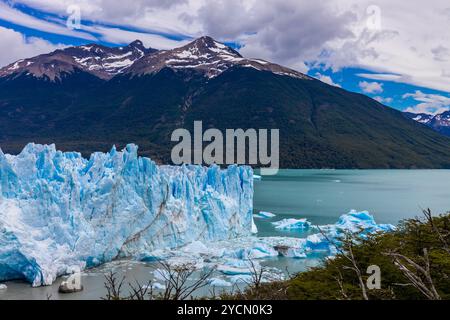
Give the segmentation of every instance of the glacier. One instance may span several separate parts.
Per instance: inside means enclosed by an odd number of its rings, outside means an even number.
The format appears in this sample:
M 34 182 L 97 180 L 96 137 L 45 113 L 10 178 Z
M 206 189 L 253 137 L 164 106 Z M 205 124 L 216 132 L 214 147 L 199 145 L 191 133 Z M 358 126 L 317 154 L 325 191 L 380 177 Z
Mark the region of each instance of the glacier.
M 354 211 L 341 215 L 335 224 L 315 226 L 305 219 L 282 219 L 271 223 L 275 229 L 298 231 L 300 237 L 258 237 L 254 218 L 275 219 L 276 215 L 263 211 L 253 215 L 253 172 L 250 167 L 234 165 L 222 170 L 217 166 L 205 167 L 192 165 L 174 166 L 159 166 L 147 158 L 137 156 L 138 147 L 131 144 L 119 152 L 114 146 L 109 153 L 94 153 L 87 160 L 78 153 L 57 151 L 55 145 L 40 145 L 30 143 L 16 156 L 5 154 L 0 150 L 0 281 L 23 279 L 35 286 L 52 284 L 58 276 L 89 268 L 121 258 L 143 261 L 165 260 L 170 264 L 193 263 L 197 269 L 215 268 L 217 274 L 212 284 L 224 286 L 242 281 L 250 277 L 249 259 L 260 269 L 262 261 L 282 257 L 303 259 L 334 256 L 340 236 L 348 232 L 357 233 L 361 238 L 375 232 L 387 232 L 395 229 L 393 225 L 376 223 L 375 218 L 366 211 Z M 283 278 L 283 272 L 271 267 L 270 278 Z
M 159 166 L 147 158 L 138 156 L 136 145 L 131 144 L 119 152 L 114 146 L 109 153 L 93 153 L 88 160 L 78 153 L 57 151 L 55 145 L 42 145 L 30 143 L 16 156 L 5 154 L 0 150 L 0 281 L 15 279 L 25 279 L 34 286 L 50 285 L 58 276 L 98 265 L 119 258 L 143 259 L 158 249 L 173 249 L 198 241 L 208 242 L 250 236 L 255 230 L 253 219 L 253 169 L 245 166 L 231 166 L 223 170 L 216 166 L 206 167 L 190 165 L 176 166 Z

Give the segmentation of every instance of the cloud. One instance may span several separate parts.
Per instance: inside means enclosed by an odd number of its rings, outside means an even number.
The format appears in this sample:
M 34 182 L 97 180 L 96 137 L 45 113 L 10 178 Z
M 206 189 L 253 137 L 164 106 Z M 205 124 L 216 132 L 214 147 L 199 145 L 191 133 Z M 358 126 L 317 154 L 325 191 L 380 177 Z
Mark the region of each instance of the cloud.
M 360 83 L 359 81 L 359 86 L 364 93 L 369 93 L 374 94 L 383 92 L 383 85 L 382 83 L 374 82 L 361 81 Z
M 444 10 L 448 8 L 448 0 L 433 0 L 433 8 L 429 8 L 429 3 L 418 0 L 412 0 L 407 2 L 383 0 L 379 0 L 375 2 L 380 13 L 381 29 L 369 29 L 367 22 L 370 17 L 367 13 L 368 6 L 374 3 L 370 0 L 342 0 L 338 2 L 345 8 L 351 7 L 358 17 L 356 23 L 352 25 L 352 31 L 356 35 L 356 39 L 344 39 L 333 44 L 323 59 L 324 66 L 331 67 L 335 71 L 340 68 L 352 66 L 384 74 L 395 74 L 401 76 L 395 81 L 450 92 L 450 79 L 442 77 L 444 73 L 450 70 L 450 60 L 442 59 L 442 51 L 438 48 L 445 47 L 450 41 L 450 34 L 444 31 L 448 29 L 449 23 L 448 15 L 443 14 Z
M 20 59 L 32 57 L 41 54 L 50 52 L 63 47 L 63 45 L 54 45 L 49 42 L 39 38 L 31 37 L 26 38 L 20 33 L 13 30 L 2 27 L 0 27 L 0 47 L 5 49 L 0 50 L 0 66 L 5 66 Z
M 380 96 L 377 96 L 373 97 L 373 99 L 381 103 L 382 104 L 388 105 L 393 102 L 393 99 L 389 97 L 383 98 L 385 97 Z
M 103 41 L 111 43 L 122 44 L 127 44 L 137 39 L 141 40 L 146 47 L 150 47 L 158 49 L 170 49 L 181 46 L 187 43 L 188 41 L 173 40 L 160 35 L 152 34 L 148 33 L 131 31 L 125 30 L 119 28 L 115 28 L 99 26 L 85 26 L 84 29 L 94 33 L 99 34 L 99 38 Z
M 131 1 L 109 0 L 15 0 L 15 2 L 46 12 L 58 15 L 58 16 L 67 17 L 67 8 L 72 5 L 76 5 L 80 8 L 82 20 L 92 22 L 102 25 L 106 24 L 118 27 L 129 27 L 156 32 L 184 35 L 185 34 L 191 34 L 193 29 L 189 27 L 185 20 L 179 17 L 182 13 L 196 11 L 196 7 L 201 4 L 204 0 L 169 0 L 135 0 Z M 195 30 L 199 31 L 197 27 Z
M 72 30 L 68 28 L 64 25 L 61 25 L 49 22 L 24 13 L 10 6 L 3 2 L 0 2 L 0 19 L 22 26 L 32 29 L 50 33 L 74 37 L 84 39 L 91 40 L 95 40 L 95 37 L 87 33 Z
M 319 80 L 330 85 L 338 87 L 340 87 L 342 86 L 334 82 L 332 78 L 329 76 L 318 73 L 316 73 L 314 77 Z
M 432 54 L 433 52 L 434 58 L 435 60 L 440 61 L 446 61 L 450 60 L 450 50 L 447 48 L 441 45 L 438 46 L 438 47 L 431 49 Z
M 419 90 L 418 90 L 413 93 L 408 93 L 403 95 L 403 99 L 411 98 L 421 103 L 414 106 L 409 107 L 404 111 L 416 113 L 439 114 L 446 111 L 450 110 L 450 97 L 445 96 L 436 94 L 426 94 Z
M 337 39 L 353 37 L 348 25 L 357 17 L 349 11 L 339 11 L 327 1 L 287 0 L 282 2 L 273 0 L 258 1 L 219 0 L 217 1 L 209 1 L 198 10 L 197 20 L 201 25 L 202 32 L 223 40 L 238 40 L 242 45 L 241 51 L 245 56 L 262 58 L 292 67 L 304 64 L 305 61 L 317 59 L 321 52 L 328 43 Z
M 358 73 L 357 76 L 364 78 L 375 80 L 387 81 L 391 81 L 396 82 L 401 81 L 402 77 L 403 76 L 392 74 L 384 74 L 362 73 Z

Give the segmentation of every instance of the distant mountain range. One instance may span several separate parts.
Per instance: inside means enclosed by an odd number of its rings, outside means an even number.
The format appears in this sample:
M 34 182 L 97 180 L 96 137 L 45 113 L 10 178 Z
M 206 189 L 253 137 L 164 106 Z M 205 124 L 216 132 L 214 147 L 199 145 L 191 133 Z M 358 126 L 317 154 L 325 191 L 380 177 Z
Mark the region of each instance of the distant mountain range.
M 447 136 L 450 136 L 450 111 L 447 111 L 436 115 L 432 115 L 423 113 L 415 114 L 416 113 L 405 112 L 406 116 L 418 122 L 426 125 L 432 128 L 436 131 Z
M 173 145 L 169 138 L 173 130 L 180 127 L 192 130 L 194 120 L 202 120 L 204 128 L 280 128 L 280 166 L 287 168 L 450 168 L 450 139 L 408 118 L 401 112 L 385 106 L 366 96 L 354 93 L 329 85 L 296 71 L 267 61 L 242 57 L 237 51 L 209 37 L 201 37 L 182 47 L 171 50 L 146 49 L 139 40 L 123 47 L 111 48 L 94 44 L 68 48 L 28 59 L 20 60 L 0 70 L 0 146 L 5 152 L 18 153 L 27 142 L 56 143 L 59 149 L 80 151 L 85 154 L 107 150 L 114 144 L 121 146 L 130 142 L 138 144 L 142 154 L 161 162 L 170 162 L 170 152 Z

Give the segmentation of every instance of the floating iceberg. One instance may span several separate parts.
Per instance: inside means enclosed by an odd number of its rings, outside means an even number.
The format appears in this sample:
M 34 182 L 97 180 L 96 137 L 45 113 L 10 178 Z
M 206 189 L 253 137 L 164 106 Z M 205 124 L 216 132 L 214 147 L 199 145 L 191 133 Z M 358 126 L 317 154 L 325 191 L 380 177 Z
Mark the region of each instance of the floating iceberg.
M 254 217 L 257 218 L 272 218 L 276 216 L 276 215 L 270 212 L 262 211 L 261 210 L 258 214 L 254 214 Z
M 394 225 L 388 224 L 377 224 L 373 216 L 366 211 L 360 211 L 352 210 L 347 214 L 341 215 L 339 219 L 335 224 L 322 226 L 319 228 L 327 233 L 333 238 L 337 238 L 341 235 L 347 232 L 352 233 L 359 233 L 360 237 L 364 237 L 369 234 L 380 232 L 387 232 L 392 231 L 396 229 Z
M 75 270 L 98 265 L 120 257 L 140 259 L 157 249 L 176 248 L 198 240 L 208 242 L 250 235 L 252 230 L 253 180 L 253 170 L 248 167 L 229 166 L 225 171 L 216 166 L 208 168 L 197 166 L 158 166 L 149 159 L 137 156 L 137 146 L 129 145 L 120 152 L 114 148 L 108 153 L 95 153 L 87 160 L 78 153 L 57 151 L 54 145 L 44 145 L 28 144 L 18 156 L 6 155 L 0 151 L 0 281 L 12 279 L 25 279 L 35 286 L 51 284 L 58 276 Z
M 219 287 L 229 287 L 233 284 L 225 280 L 218 278 L 212 278 L 209 280 L 209 284 L 210 286 Z
M 311 223 L 305 219 L 298 219 L 291 218 L 287 219 L 284 219 L 279 221 L 273 222 L 272 223 L 275 227 L 276 229 L 291 230 L 306 230 L 310 228 L 311 227 Z
M 229 275 L 250 275 L 256 270 L 260 270 L 260 266 L 258 262 L 254 262 L 253 266 L 250 264 L 249 260 L 245 260 L 229 259 L 223 264 L 217 266 L 217 271 L 219 271 L 224 274 Z

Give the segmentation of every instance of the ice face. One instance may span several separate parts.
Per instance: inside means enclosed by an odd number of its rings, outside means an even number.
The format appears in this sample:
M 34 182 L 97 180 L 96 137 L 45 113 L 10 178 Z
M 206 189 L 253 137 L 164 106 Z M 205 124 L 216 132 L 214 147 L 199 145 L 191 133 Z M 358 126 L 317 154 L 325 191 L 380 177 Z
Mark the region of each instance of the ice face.
M 79 269 L 90 267 L 122 257 L 139 259 L 160 248 L 175 248 L 199 240 L 206 242 L 251 235 L 253 220 L 252 213 L 253 197 L 253 173 L 250 167 L 229 166 L 225 171 L 216 166 L 208 168 L 197 166 L 158 166 L 149 159 L 137 156 L 137 146 L 129 145 L 120 152 L 114 148 L 108 153 L 93 153 L 89 159 L 85 159 L 78 153 L 57 151 L 54 145 L 28 144 L 18 156 L 5 155 L 0 151 L 0 281 L 11 279 L 25 279 L 35 286 L 51 284 L 58 276 Z

